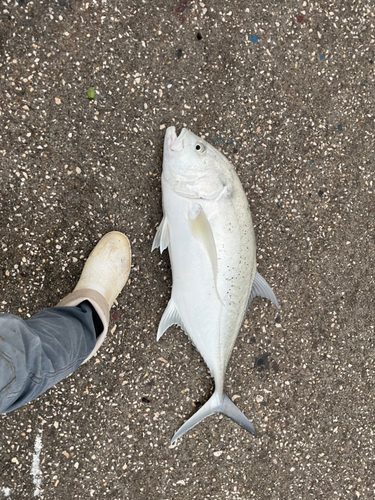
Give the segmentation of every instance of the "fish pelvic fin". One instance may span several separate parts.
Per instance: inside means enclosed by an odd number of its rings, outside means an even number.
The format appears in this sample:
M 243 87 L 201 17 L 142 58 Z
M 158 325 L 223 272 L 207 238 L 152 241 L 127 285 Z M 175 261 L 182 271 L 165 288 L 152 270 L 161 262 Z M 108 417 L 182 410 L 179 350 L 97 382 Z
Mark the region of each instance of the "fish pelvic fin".
M 256 431 L 253 425 L 234 403 L 233 403 L 224 392 L 219 400 L 216 390 L 215 392 L 202 408 L 199 409 L 188 421 L 183 424 L 173 437 L 171 443 L 172 444 L 179 438 L 194 427 L 201 421 L 207 417 L 215 413 L 219 413 L 228 416 L 229 418 L 255 436 L 256 436 Z
M 160 253 L 161 253 L 168 247 L 169 243 L 169 232 L 168 221 L 166 217 L 167 216 L 164 216 L 159 226 L 156 234 L 154 238 L 151 252 L 155 249 L 160 247 Z

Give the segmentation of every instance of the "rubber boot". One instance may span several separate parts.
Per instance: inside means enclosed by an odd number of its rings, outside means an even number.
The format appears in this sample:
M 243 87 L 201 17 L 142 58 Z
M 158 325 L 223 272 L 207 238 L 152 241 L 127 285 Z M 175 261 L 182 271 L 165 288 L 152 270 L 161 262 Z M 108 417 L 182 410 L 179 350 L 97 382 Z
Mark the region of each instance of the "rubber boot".
M 76 306 L 85 300 L 89 301 L 97 313 L 103 325 L 103 330 L 97 337 L 96 344 L 94 349 L 85 361 L 86 362 L 96 353 L 103 342 L 107 334 L 109 321 L 109 311 L 114 301 L 125 285 L 129 275 L 131 263 L 131 250 L 128 238 L 122 233 L 115 231 L 108 233 L 102 237 L 89 256 L 86 262 L 79 280 L 74 290 L 57 304 L 58 307 L 69 306 Z

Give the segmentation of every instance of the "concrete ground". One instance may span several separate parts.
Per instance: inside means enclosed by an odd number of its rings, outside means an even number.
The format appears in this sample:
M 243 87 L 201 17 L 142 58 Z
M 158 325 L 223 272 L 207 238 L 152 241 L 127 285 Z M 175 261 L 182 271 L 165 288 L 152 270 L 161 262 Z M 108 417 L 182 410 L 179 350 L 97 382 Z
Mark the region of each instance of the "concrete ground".
M 126 232 L 132 242 L 133 264 L 129 283 L 112 312 L 110 333 L 98 356 L 57 386 L 22 409 L 0 417 L 0 499 L 62 499 L 203 500 L 375 499 L 375 348 L 374 315 L 375 215 L 374 80 L 375 38 L 373 1 L 256 1 L 126 0 L 1 0 L 0 5 L 0 240 L 2 249 L 0 267 L 0 310 L 26 317 L 56 303 L 74 287 L 87 256 L 101 235 L 114 229 Z M 272 286 L 281 305 L 279 312 L 266 300 L 258 298 L 252 304 L 238 338 L 226 376 L 226 392 L 259 430 L 257 439 L 225 417 L 211 416 L 171 447 L 173 432 L 210 397 L 214 383 L 201 357 L 184 334 L 174 326 L 156 343 L 156 329 L 172 289 L 168 254 L 150 253 L 151 243 L 162 215 L 160 178 L 165 127 L 187 127 L 219 148 L 235 166 L 249 199 L 257 237 L 259 270 Z M 85 92 L 92 85 L 97 97 L 91 102 Z

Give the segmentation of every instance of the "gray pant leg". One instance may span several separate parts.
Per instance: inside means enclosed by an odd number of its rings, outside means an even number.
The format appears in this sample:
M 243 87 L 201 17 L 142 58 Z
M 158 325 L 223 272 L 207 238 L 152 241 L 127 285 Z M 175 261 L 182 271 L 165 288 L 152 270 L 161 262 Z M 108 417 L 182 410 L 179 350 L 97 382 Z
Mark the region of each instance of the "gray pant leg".
M 69 375 L 79 367 L 95 347 L 96 337 L 92 308 L 86 301 L 75 307 L 55 307 L 44 310 L 27 320 L 23 320 L 16 316 L 9 314 L 0 314 L 0 413 L 7 413 L 26 404 Z

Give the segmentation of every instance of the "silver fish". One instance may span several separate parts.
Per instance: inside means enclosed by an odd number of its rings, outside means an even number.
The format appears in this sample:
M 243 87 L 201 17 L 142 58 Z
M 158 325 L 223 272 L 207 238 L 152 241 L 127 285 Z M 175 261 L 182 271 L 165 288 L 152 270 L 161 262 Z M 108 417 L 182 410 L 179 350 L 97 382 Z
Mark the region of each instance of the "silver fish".
M 249 304 L 255 296 L 267 297 L 278 307 L 277 299 L 267 283 L 256 270 L 256 245 L 251 215 L 247 199 L 239 179 L 229 161 L 212 146 L 184 128 L 178 137 L 174 127 L 168 127 L 165 137 L 162 180 L 163 218 L 153 242 L 152 250 L 159 247 L 161 254 L 168 246 L 173 276 L 173 286 L 170 300 L 159 324 L 157 339 L 173 324 L 179 325 L 187 334 L 202 356 L 214 377 L 215 391 L 211 397 L 173 436 L 172 443 L 205 418 L 214 413 L 224 414 L 256 436 L 255 428 L 224 392 L 224 379 L 227 365 Z

